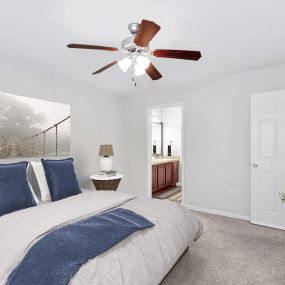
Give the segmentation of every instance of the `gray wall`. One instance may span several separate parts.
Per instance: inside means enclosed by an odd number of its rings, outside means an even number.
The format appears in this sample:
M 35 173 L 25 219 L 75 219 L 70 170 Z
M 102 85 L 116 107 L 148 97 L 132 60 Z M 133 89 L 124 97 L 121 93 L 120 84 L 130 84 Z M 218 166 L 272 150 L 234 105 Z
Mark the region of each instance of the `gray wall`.
M 78 82 L 59 76 L 55 76 L 47 71 L 34 69 L 30 69 L 29 64 L 13 64 L 14 60 L 0 58 L 0 90 L 7 93 L 64 103 L 71 105 L 71 154 L 74 158 L 77 174 L 82 187 L 94 188 L 88 176 L 98 171 L 99 167 L 99 156 L 98 158 L 99 145 L 104 143 L 113 144 L 115 156 L 114 157 L 114 168 L 126 175 L 126 158 L 125 139 L 122 127 L 123 123 L 124 100 L 121 95 L 112 94 L 101 89 Z M 125 191 L 126 185 L 125 180 L 120 186 L 120 190 Z M 6 163 L 12 160 L 2 160 L 0 163 Z
M 185 204 L 197 207 L 220 211 L 246 216 L 250 216 L 250 102 L 249 98 L 251 93 L 285 88 L 285 66 L 281 67 L 257 71 L 205 81 L 195 85 L 174 88 L 162 91 L 150 92 L 138 96 L 130 97 L 127 102 L 128 126 L 128 190 L 141 195 L 145 195 L 147 184 L 147 157 L 146 134 L 146 107 L 154 105 L 176 102 L 184 102 L 185 120 Z M 228 195 L 229 188 L 240 188 L 240 197 L 234 198 Z

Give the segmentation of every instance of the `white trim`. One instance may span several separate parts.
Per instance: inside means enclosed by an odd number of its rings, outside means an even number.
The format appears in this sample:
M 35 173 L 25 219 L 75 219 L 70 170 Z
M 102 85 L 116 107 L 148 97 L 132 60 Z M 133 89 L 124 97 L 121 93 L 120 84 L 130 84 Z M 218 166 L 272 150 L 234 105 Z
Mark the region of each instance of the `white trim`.
M 207 213 L 212 214 L 234 218 L 243 220 L 250 221 L 250 216 L 248 216 L 232 213 L 221 211 L 215 210 L 213 209 L 203 208 L 191 205 L 184 205 L 186 204 L 182 205 L 192 210 Z
M 147 183 L 146 195 L 148 198 L 152 198 L 152 185 L 151 181 L 152 177 L 152 162 L 151 158 L 152 154 L 151 133 L 151 123 L 152 109 L 161 108 L 174 107 L 178 106 L 181 107 L 182 113 L 182 127 L 181 150 L 181 155 L 180 159 L 181 163 L 181 179 L 182 197 L 181 202 L 183 205 L 185 195 L 184 174 L 185 159 L 184 154 L 185 154 L 184 150 L 185 144 L 184 142 L 185 138 L 185 128 L 184 130 L 185 123 L 184 106 L 184 102 L 172 102 L 174 103 L 161 104 L 157 105 L 147 106 L 146 111 L 146 125 L 147 133 L 146 137 L 147 141 L 146 140 L 147 152 Z
M 257 225 L 266 227 L 273 228 L 280 230 L 285 230 L 285 227 L 276 225 L 274 225 L 266 223 L 254 221 L 251 221 L 251 223 Z
M 152 175 L 152 167 L 151 169 L 152 162 L 151 153 L 152 155 L 151 146 L 151 125 L 152 107 L 147 107 L 146 120 L 147 135 L 146 136 L 147 142 L 146 140 L 147 152 L 147 158 L 146 156 L 147 162 L 147 166 L 146 164 L 147 170 L 147 178 L 146 176 L 147 181 L 146 186 L 147 186 L 146 193 L 146 197 L 151 198 L 152 198 L 152 183 L 151 179 Z
M 253 108 L 253 102 L 254 98 L 253 94 L 250 94 L 250 143 L 249 141 L 250 145 L 249 144 L 250 150 L 250 186 L 251 204 L 250 202 L 251 208 L 251 217 L 253 217 L 254 213 L 254 205 L 255 199 L 253 198 L 254 196 L 254 170 L 252 166 L 252 163 L 257 160 L 253 157 L 253 143 L 254 139 L 253 132 L 254 127 L 253 126 L 253 119 L 252 119 L 254 111 Z

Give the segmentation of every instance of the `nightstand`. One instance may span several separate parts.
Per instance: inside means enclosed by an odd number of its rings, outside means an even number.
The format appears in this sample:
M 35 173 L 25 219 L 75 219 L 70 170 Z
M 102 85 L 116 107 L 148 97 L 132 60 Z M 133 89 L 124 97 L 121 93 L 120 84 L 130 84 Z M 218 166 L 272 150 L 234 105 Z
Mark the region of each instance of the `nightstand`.
M 116 191 L 122 178 L 123 178 L 123 175 L 119 174 L 118 174 L 114 176 L 107 176 L 95 175 L 91 175 L 90 178 L 92 181 L 97 191 L 98 190 L 111 190 Z

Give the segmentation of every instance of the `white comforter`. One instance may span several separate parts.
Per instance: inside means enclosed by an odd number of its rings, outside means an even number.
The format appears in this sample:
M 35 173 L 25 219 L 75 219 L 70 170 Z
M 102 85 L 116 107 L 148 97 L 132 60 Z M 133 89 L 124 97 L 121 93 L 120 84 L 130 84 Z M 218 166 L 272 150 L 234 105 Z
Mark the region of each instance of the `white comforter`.
M 155 227 L 135 233 L 118 244 L 103 254 L 85 263 L 71 281 L 71 285 L 84 284 L 104 284 L 144 285 L 159 284 L 191 242 L 199 237 L 202 232 L 202 225 L 190 211 L 173 202 L 142 198 L 129 194 L 100 191 L 95 191 L 75 196 L 59 201 L 19 211 L 0 217 L 0 284 L 5 284 L 8 276 L 17 265 L 27 250 L 39 237 L 55 227 L 87 217 L 118 206 L 132 210 L 153 222 Z

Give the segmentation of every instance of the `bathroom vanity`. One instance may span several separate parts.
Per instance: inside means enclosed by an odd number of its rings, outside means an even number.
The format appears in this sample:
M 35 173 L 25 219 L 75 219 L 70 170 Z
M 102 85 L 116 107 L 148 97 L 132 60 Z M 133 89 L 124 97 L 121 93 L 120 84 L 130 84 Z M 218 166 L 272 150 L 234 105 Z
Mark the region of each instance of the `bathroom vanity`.
M 175 186 L 176 184 L 179 180 L 179 157 L 165 157 L 161 158 L 153 159 L 152 164 L 152 193 L 164 190 L 172 186 Z

